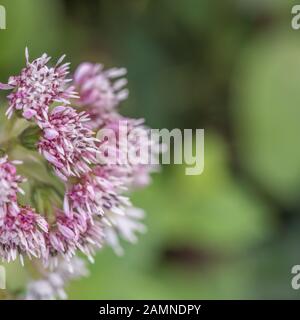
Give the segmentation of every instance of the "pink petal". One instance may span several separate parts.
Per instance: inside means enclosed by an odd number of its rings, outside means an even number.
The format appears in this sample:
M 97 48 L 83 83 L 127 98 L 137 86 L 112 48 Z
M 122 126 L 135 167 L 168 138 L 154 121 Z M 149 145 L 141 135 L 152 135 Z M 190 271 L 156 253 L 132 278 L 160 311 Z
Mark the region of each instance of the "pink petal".
M 0 82 L 0 90 L 10 90 L 14 88 L 14 87 L 8 84 L 4 84 Z

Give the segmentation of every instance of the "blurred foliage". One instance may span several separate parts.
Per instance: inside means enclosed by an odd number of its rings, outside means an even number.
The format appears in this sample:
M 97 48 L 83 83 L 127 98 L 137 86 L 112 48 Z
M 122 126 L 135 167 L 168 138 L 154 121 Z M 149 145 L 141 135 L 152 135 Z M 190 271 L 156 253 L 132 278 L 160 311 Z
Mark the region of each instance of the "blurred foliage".
M 133 200 L 136 205 L 147 208 L 149 215 L 147 222 L 149 230 L 147 235 L 142 237 L 136 248 L 127 248 L 127 255 L 123 258 L 117 258 L 117 263 L 111 252 L 102 252 L 98 255 L 96 266 L 101 266 L 101 272 L 94 272 L 92 267 L 90 278 L 81 282 L 78 286 L 74 285 L 70 291 L 74 298 L 82 297 L 83 291 L 87 298 L 148 298 L 152 299 L 183 298 L 204 298 L 213 297 L 214 290 L 218 290 L 221 297 L 228 298 L 233 294 L 237 297 L 242 294 L 241 289 L 245 284 L 238 281 L 230 284 L 234 277 L 236 271 L 232 270 L 231 261 L 236 254 L 244 254 L 253 247 L 270 236 L 274 227 L 270 218 L 268 209 L 246 188 L 238 187 L 233 178 L 229 175 L 224 146 L 216 137 L 207 137 L 206 162 L 207 166 L 203 175 L 186 178 L 182 169 L 177 167 L 171 176 L 157 176 L 152 186 L 146 190 L 137 192 Z M 225 267 L 229 274 L 223 271 Z
M 0 31 L 0 81 L 5 82 L 10 73 L 16 73 L 24 64 L 24 47 L 28 46 L 32 57 L 48 52 L 56 59 L 65 52 L 72 63 L 72 70 L 83 60 L 99 61 L 108 66 L 127 66 L 131 97 L 122 108 L 124 113 L 137 117 L 145 117 L 148 124 L 156 128 L 205 128 L 205 172 L 199 176 L 184 176 L 184 166 L 165 166 L 161 174 L 155 176 L 152 186 L 135 194 L 134 203 L 148 212 L 148 232 L 135 247 L 126 245 L 126 257 L 118 258 L 108 248 L 100 252 L 92 268 L 90 277 L 72 284 L 69 289 L 70 297 L 79 299 L 148 298 L 298 298 L 299 294 L 290 287 L 291 267 L 300 262 L 299 247 L 299 220 L 300 154 L 296 145 L 299 132 L 298 120 L 300 105 L 300 66 L 298 57 L 300 52 L 300 33 L 291 29 L 291 6 L 298 1 L 266 0 L 160 0 L 118 0 L 114 1 L 44 0 L 1 0 L 7 11 L 8 30 Z M 13 288 L 18 288 L 27 276 L 16 264 L 9 268 L 8 280 Z M 7 132 L 1 121 L 0 132 Z M 37 173 L 33 173 L 44 177 L 47 173 Z
M 300 48 L 299 35 L 285 32 L 272 32 L 255 40 L 245 53 L 241 63 L 240 73 L 237 79 L 237 97 L 235 108 L 237 130 L 242 162 L 257 179 L 276 196 L 287 202 L 298 200 L 300 181 L 300 152 L 297 147 L 300 130 L 298 118 L 300 114 L 299 76 L 300 72 L 300 64 L 299 60 Z

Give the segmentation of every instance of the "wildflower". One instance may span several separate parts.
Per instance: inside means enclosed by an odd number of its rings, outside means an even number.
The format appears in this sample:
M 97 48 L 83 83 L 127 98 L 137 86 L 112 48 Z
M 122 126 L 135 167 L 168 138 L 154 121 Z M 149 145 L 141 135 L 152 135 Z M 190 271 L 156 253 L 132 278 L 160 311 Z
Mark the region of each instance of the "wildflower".
M 88 271 L 85 264 L 84 260 L 77 257 L 73 257 L 69 262 L 64 261 L 66 260 L 60 259 L 56 268 L 50 273 L 46 270 L 43 278 L 38 280 L 31 281 L 28 283 L 26 292 L 25 296 L 25 300 L 54 300 L 58 298 L 61 299 L 66 299 L 67 295 L 64 289 L 64 287 L 71 281 L 88 275 Z
M 22 194 L 25 192 L 18 185 L 26 180 L 19 175 L 18 176 L 15 165 L 20 164 L 20 161 L 15 161 L 9 162 L 7 156 L 3 156 L 5 157 L 0 158 L 0 227 L 2 224 L 3 220 L 7 214 L 14 216 L 19 212 L 19 208 L 17 202 L 17 192 Z
M 101 161 L 105 163 L 111 171 L 111 174 L 115 175 L 119 178 L 127 179 L 127 183 L 128 187 L 143 187 L 149 184 L 151 180 L 150 175 L 158 170 L 158 159 L 161 146 L 155 137 L 152 137 L 149 129 L 144 124 L 144 119 L 132 119 L 119 116 L 106 122 L 106 123 L 102 130 L 113 130 L 115 139 L 107 139 L 106 143 L 102 144 L 100 148 Z M 116 154 L 115 163 L 112 162 L 111 155 Z M 102 156 L 108 154 L 106 159 Z M 101 129 L 98 134 L 101 136 Z M 115 149 L 114 152 L 109 151 Z
M 20 207 L 18 214 L 14 215 L 7 213 L 3 220 L 2 224 L 0 227 L 0 256 L 2 260 L 8 262 L 16 260 L 18 254 L 23 265 L 23 255 L 26 255 L 30 258 L 34 257 L 36 258 L 40 258 L 44 256 L 46 248 L 44 239 L 44 235 L 48 232 L 48 225 L 44 217 L 38 214 L 31 207 Z
M 104 226 L 101 220 L 96 217 L 92 218 L 94 219 L 88 220 L 87 225 L 85 232 L 81 234 L 79 239 L 77 243 L 77 247 L 82 253 L 86 255 L 90 262 L 93 263 L 94 261 L 94 257 L 97 251 L 103 247 L 105 239 Z
M 92 128 L 97 128 L 102 122 L 105 115 L 114 111 L 119 104 L 128 97 L 128 89 L 124 88 L 127 84 L 127 80 L 123 77 L 127 72 L 125 68 L 115 68 L 104 70 L 102 64 L 82 63 L 77 69 L 74 75 L 74 83 L 79 93 L 79 104 L 87 109 L 87 111 L 91 118 L 90 124 Z
M 106 172 L 105 167 L 98 165 L 90 172 L 84 176 L 75 184 L 70 186 L 65 199 L 65 213 L 68 215 L 75 211 L 77 212 L 86 219 L 95 215 L 98 216 L 104 216 L 106 209 L 117 213 L 122 212 L 123 208 L 130 205 L 129 199 L 121 194 L 126 189 L 122 180 Z
M 27 284 L 27 288 L 25 298 L 23 299 L 28 300 L 54 300 L 59 296 L 64 296 L 65 293 L 58 292 L 55 289 L 47 279 L 41 279 L 43 280 L 38 280 L 32 281 Z
M 118 105 L 128 97 L 124 68 L 116 68 L 104 70 L 102 65 L 84 63 L 79 66 L 74 75 L 74 87 L 68 84 L 71 80 L 66 78 L 69 71 L 69 63 L 61 64 L 64 56 L 53 67 L 47 66 L 50 58 L 45 54 L 30 63 L 26 48 L 26 66 L 19 75 L 10 77 L 7 84 L 0 83 L 0 90 L 13 90 L 8 97 L 9 106 L 6 113 L 9 119 L 16 112 L 34 123 L 23 127 L 26 122 L 16 119 L 5 145 L 10 145 L 9 152 L 15 147 L 10 140 L 30 151 L 26 158 L 24 171 L 31 175 L 29 198 L 35 208 L 18 203 L 18 193 L 24 193 L 19 184 L 26 180 L 18 175 L 15 167 L 20 161 L 9 161 L 7 156 L 0 157 L 0 258 L 7 262 L 14 261 L 18 256 L 24 265 L 24 257 L 35 258 L 34 267 L 42 274 L 41 278 L 28 284 L 25 299 L 66 299 L 66 294 L 64 289 L 70 280 L 87 274 L 84 263 L 75 256 L 81 252 L 92 262 L 97 251 L 107 244 L 111 245 L 117 254 L 122 254 L 123 250 L 120 244 L 120 238 L 133 243 L 137 242 L 137 234 L 145 232 L 146 228 L 141 221 L 145 212 L 132 206 L 128 194 L 134 187 L 147 185 L 150 181 L 150 175 L 158 168 L 153 162 L 159 155 L 160 145 L 150 133 L 143 120 L 122 117 L 118 112 Z M 55 173 L 62 181 L 44 175 L 47 162 L 53 167 Z M 101 130 L 112 133 L 113 140 L 107 138 Z M 99 140 L 95 138 L 93 129 L 100 129 Z M 32 174 L 33 163 L 42 167 Z M 78 103 L 79 112 L 70 105 L 72 101 Z M 44 157 L 37 157 L 35 151 L 39 152 Z M 78 97 L 74 90 L 75 86 L 79 93 Z M 16 128 L 22 129 L 14 134 Z
M 91 219 L 87 220 L 82 218 L 79 214 L 73 213 L 71 217 L 67 217 L 62 210 L 57 210 L 56 215 L 56 221 L 51 227 L 49 232 L 46 236 L 47 254 L 45 255 L 44 264 L 51 267 L 56 266 L 60 257 L 69 262 L 76 253 L 77 249 L 81 251 L 92 261 L 92 257 L 95 253 L 97 248 L 101 248 L 103 243 L 103 238 L 104 236 L 102 223 L 96 219 Z
M 135 242 L 137 239 L 134 233 L 135 231 L 142 232 L 146 231 L 144 225 L 137 221 L 144 216 L 143 211 L 132 207 L 131 203 L 128 197 L 122 195 L 126 190 L 127 177 L 125 180 L 120 177 L 113 176 L 110 170 L 106 171 L 107 167 L 98 165 L 89 173 L 85 176 L 76 184 L 72 185 L 66 195 L 64 203 L 64 212 L 67 217 L 71 217 L 71 222 L 74 217 L 74 212 L 77 217 L 79 216 L 88 222 L 93 221 L 92 225 L 93 237 L 88 238 L 94 238 L 95 221 L 101 221 L 102 225 L 97 226 L 96 239 L 100 234 L 100 241 L 97 242 L 102 244 L 104 232 L 104 240 L 111 245 L 118 254 L 122 254 L 122 248 L 120 247 L 117 234 L 119 234 L 129 242 Z M 82 246 L 77 244 L 80 250 L 88 256 L 91 261 L 93 261 L 94 250 L 94 246 L 83 249 Z M 70 239 L 77 239 L 76 232 L 72 231 L 74 228 L 70 227 L 65 231 L 67 236 L 69 235 Z M 81 236 L 79 241 L 87 240 L 87 235 Z M 94 244 L 95 240 L 85 242 L 88 244 Z
M 105 237 L 107 244 L 111 246 L 114 250 L 117 255 L 123 255 L 124 251 L 120 244 L 119 236 L 125 240 L 131 243 L 136 243 L 137 239 L 136 232 L 141 233 L 146 233 L 146 228 L 144 224 L 139 221 L 144 218 L 145 214 L 143 210 L 134 207 L 130 207 L 125 211 L 124 215 L 117 214 L 112 212 L 107 212 L 107 219 L 109 223 L 105 228 Z
M 97 162 L 96 158 L 97 150 L 96 144 L 97 139 L 93 136 L 93 132 L 84 125 L 88 119 L 87 116 L 84 112 L 78 113 L 71 107 L 59 106 L 54 108 L 50 114 L 48 123 L 44 123 L 43 131 L 43 135 L 38 143 L 39 152 L 52 164 L 57 175 L 62 179 L 66 181 L 69 176 L 77 176 L 77 177 L 90 171 L 90 165 Z
M 14 91 L 8 96 L 9 106 L 6 114 L 10 119 L 14 111 L 21 110 L 24 118 L 29 119 L 35 119 L 39 122 L 43 122 L 47 118 L 49 107 L 53 102 L 57 102 L 67 104 L 69 103 L 69 99 L 77 97 L 77 96 L 72 87 L 67 85 L 70 80 L 65 78 L 69 72 L 69 63 L 67 63 L 60 65 L 65 56 L 63 56 L 59 59 L 54 67 L 48 67 L 47 64 L 51 58 L 45 54 L 30 63 L 27 47 L 25 53 L 26 59 L 26 67 L 22 69 L 20 75 L 10 77 L 7 84 L 1 84 L 0 89 L 13 89 Z
M 44 257 L 44 265 L 52 268 L 57 266 L 58 261 L 62 256 L 66 261 L 70 261 L 72 257 L 76 254 L 76 244 L 78 240 L 80 235 L 80 231 L 84 231 L 86 228 L 86 221 L 80 220 L 80 216 L 75 216 L 71 219 L 66 217 L 62 210 L 56 210 L 55 215 L 55 221 L 50 227 L 49 233 L 45 235 L 46 246 L 47 250 L 46 254 Z

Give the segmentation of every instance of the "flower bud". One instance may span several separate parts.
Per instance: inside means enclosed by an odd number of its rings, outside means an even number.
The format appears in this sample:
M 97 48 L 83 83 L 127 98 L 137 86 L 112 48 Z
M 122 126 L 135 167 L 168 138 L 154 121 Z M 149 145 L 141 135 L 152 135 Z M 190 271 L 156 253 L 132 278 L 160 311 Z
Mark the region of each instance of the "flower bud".
M 20 134 L 19 139 L 21 145 L 27 149 L 32 150 L 36 150 L 37 146 L 37 143 L 39 140 L 41 132 L 41 129 L 37 126 L 31 126 L 27 128 Z

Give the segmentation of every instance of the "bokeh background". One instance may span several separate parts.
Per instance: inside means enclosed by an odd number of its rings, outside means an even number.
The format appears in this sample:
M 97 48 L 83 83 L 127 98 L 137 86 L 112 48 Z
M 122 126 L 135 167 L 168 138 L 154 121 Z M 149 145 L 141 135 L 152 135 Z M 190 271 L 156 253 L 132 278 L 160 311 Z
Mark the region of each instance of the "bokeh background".
M 300 151 L 299 145 L 300 123 L 300 32 L 291 29 L 291 7 L 298 1 L 280 0 L 117 0 L 112 1 L 48 0 L 1 0 L 7 11 L 7 30 L 0 32 L 0 81 L 5 82 L 9 74 L 16 74 L 24 64 L 24 49 L 27 45 L 33 58 L 46 51 L 56 59 L 65 52 L 72 63 L 72 71 L 78 63 L 86 60 L 103 62 L 106 66 L 124 66 L 128 68 L 130 98 L 123 106 L 123 114 L 146 118 L 148 124 L 155 128 L 205 128 L 205 172 L 199 176 L 185 176 L 183 165 L 165 166 L 149 188 L 135 193 L 133 202 L 146 210 L 148 231 L 135 246 L 124 244 L 127 252 L 123 258 L 116 257 L 108 247 L 97 255 L 95 264 L 90 266 L 91 276 L 73 283 L 68 290 L 71 299 L 223 299 L 300 298 L 300 293 L 291 288 L 291 267 L 300 263 Z M 8 273 L 8 281 L 16 283 L 20 273 L 13 270 Z

